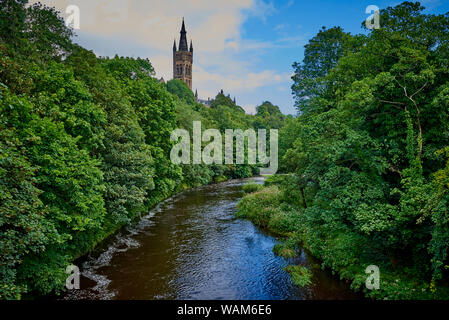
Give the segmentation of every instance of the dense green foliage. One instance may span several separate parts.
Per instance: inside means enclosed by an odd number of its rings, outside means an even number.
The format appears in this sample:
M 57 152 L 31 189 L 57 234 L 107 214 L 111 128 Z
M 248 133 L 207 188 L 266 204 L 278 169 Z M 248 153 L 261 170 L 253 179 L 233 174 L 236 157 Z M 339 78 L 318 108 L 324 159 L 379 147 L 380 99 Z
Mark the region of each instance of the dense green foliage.
M 195 101 L 195 97 L 193 93 L 189 88 L 183 81 L 177 79 L 173 79 L 167 82 L 167 89 L 171 94 L 175 95 L 188 104 L 193 104 Z
M 242 188 L 242 190 L 246 193 L 251 193 L 262 190 L 264 186 L 256 183 L 246 183 Z
M 150 60 L 123 57 L 99 58 L 89 51 L 72 43 L 72 32 L 54 10 L 41 4 L 26 6 L 26 0 L 0 0 L 0 299 L 18 299 L 25 293 L 33 295 L 58 292 L 64 288 L 67 267 L 73 260 L 87 252 L 119 228 L 143 214 L 160 201 L 184 189 L 230 178 L 248 177 L 257 172 L 254 165 L 174 165 L 170 160 L 170 151 L 174 143 L 169 138 L 174 128 L 185 128 L 191 132 L 193 120 L 201 120 L 203 129 L 253 128 L 256 121 L 263 122 L 268 115 L 251 116 L 247 114 L 231 100 L 219 94 L 213 102 L 215 108 L 208 108 L 194 101 L 193 93 L 182 81 L 169 81 L 167 85 L 156 81 Z M 276 125 L 280 127 L 283 121 L 277 121 Z
M 287 150 L 282 161 L 283 168 L 293 174 L 280 177 L 269 183 L 279 185 L 247 196 L 240 204 L 239 214 L 248 217 L 260 225 L 283 230 L 273 226 L 273 217 L 285 215 L 283 221 L 295 231 L 291 238 L 296 240 L 322 261 L 323 265 L 351 281 L 354 289 L 363 289 L 370 297 L 392 299 L 427 298 L 449 298 L 449 241 L 448 170 L 449 120 L 449 15 L 425 15 L 419 3 L 404 3 L 381 11 L 381 28 L 372 30 L 366 35 L 351 36 L 339 28 L 323 29 L 306 45 L 304 61 L 294 64 L 295 71 L 292 88 L 300 115 L 281 129 L 281 140 Z M 381 275 L 380 290 L 365 290 L 365 267 L 378 264 Z M 282 137 L 282 132 L 295 136 L 295 139 Z
M 120 227 L 139 217 L 160 201 L 184 189 L 231 178 L 249 177 L 258 172 L 255 165 L 175 165 L 170 161 L 171 131 L 181 127 L 192 133 L 192 121 L 201 121 L 203 129 L 279 129 L 280 169 L 288 174 L 267 178 L 263 189 L 253 183 L 244 187 L 248 195 L 240 202 L 237 216 L 251 219 L 256 224 L 286 238 L 274 248 L 275 253 L 287 257 L 294 257 L 300 245 L 322 261 L 322 265 L 350 281 L 354 290 L 364 290 L 368 296 L 381 299 L 449 298 L 449 15 L 426 15 L 420 4 L 407 2 L 381 11 L 381 28 L 369 31 L 366 35 L 352 35 L 339 28 L 323 29 L 305 46 L 304 61 L 294 63 L 293 90 L 299 114 L 296 118 L 283 116 L 277 107 L 266 101 L 256 108 L 256 115 L 248 115 L 229 95 L 219 92 L 209 108 L 196 102 L 192 91 L 182 81 L 172 80 L 165 84 L 158 82 L 150 60 L 121 57 L 100 57 L 72 42 L 72 33 L 53 9 L 40 4 L 26 6 L 27 0 L 0 0 L 0 299 L 19 299 L 24 294 L 39 295 L 64 289 L 67 265 L 90 250 Z M 381 275 L 380 290 L 365 290 L 365 267 L 379 265 Z M 310 285 L 310 271 L 300 266 L 289 266 L 286 270 L 297 285 Z
M 311 284 L 312 273 L 310 270 L 303 266 L 299 265 L 290 265 L 285 268 L 285 271 L 291 274 L 291 276 L 292 282 L 296 285 L 303 287 L 307 286 Z

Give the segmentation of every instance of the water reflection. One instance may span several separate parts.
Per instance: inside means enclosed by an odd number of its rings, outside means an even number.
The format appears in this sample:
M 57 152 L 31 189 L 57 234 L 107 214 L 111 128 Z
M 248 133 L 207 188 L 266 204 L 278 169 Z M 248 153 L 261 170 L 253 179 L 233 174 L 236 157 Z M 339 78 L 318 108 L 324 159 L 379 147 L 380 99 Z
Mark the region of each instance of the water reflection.
M 205 186 L 184 192 L 162 203 L 136 224 L 119 233 L 111 240 L 82 262 L 82 270 L 81 290 L 72 291 L 64 295 L 63 299 L 351 299 L 359 297 L 349 290 L 347 286 L 319 268 L 312 268 L 314 275 L 314 284 L 308 288 L 301 288 L 292 284 L 288 274 L 281 269 L 292 262 L 313 266 L 317 263 L 304 252 L 294 260 L 288 261 L 273 254 L 272 248 L 277 240 L 253 226 L 249 221 L 234 218 L 237 202 L 244 195 L 240 187 L 248 181 L 244 179 L 231 181 L 216 185 Z M 262 182 L 261 178 L 252 178 L 258 182 Z

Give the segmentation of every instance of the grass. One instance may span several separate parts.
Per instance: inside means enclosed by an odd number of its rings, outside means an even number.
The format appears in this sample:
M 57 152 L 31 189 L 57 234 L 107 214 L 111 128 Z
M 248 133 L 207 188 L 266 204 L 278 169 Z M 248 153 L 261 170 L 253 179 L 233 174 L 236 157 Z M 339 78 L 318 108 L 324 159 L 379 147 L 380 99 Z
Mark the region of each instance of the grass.
M 369 245 L 364 238 L 357 234 L 337 230 L 332 233 L 319 235 L 319 225 L 311 229 L 305 222 L 303 212 L 285 203 L 285 199 L 289 194 L 274 183 L 269 186 L 257 191 L 248 194 L 238 203 L 237 217 L 248 219 L 258 226 L 264 228 L 274 234 L 284 237 L 283 242 L 276 244 L 273 249 L 274 253 L 285 258 L 291 258 L 297 255 L 296 247 L 299 243 L 321 262 L 322 267 L 326 267 L 339 275 L 341 279 L 351 283 L 351 288 L 355 291 L 363 291 L 366 296 L 371 298 L 392 300 L 401 299 L 447 299 L 449 295 L 449 288 L 445 286 L 436 288 L 429 282 L 407 273 L 405 269 L 391 270 L 379 260 L 377 264 L 381 270 L 380 290 L 368 290 L 364 287 L 367 276 L 365 272 L 366 266 L 372 264 L 371 258 L 360 255 Z M 284 269 L 291 275 L 293 283 L 300 286 L 310 285 L 312 274 L 310 270 L 302 266 L 291 265 Z M 271 178 L 272 182 L 277 182 L 281 179 Z
M 312 273 L 310 270 L 303 266 L 299 265 L 290 265 L 286 267 L 285 266 L 285 271 L 289 273 L 294 284 L 299 286 L 304 287 L 309 285 L 312 284 Z
M 219 183 L 227 181 L 229 179 L 225 176 L 221 175 L 222 176 L 218 176 L 214 177 L 214 183 Z
M 276 244 L 273 248 L 273 252 L 274 254 L 282 257 L 288 259 L 288 258 L 292 258 L 297 256 L 297 253 L 294 247 L 293 248 L 290 244 L 283 242 Z
M 277 186 L 271 186 L 269 187 L 263 187 L 258 191 L 247 194 L 239 203 L 237 207 L 238 209 L 236 215 L 239 218 L 245 218 L 251 221 L 258 226 L 266 229 L 274 234 L 286 237 L 296 231 L 295 228 L 298 216 L 296 210 L 289 210 L 281 205 L 282 194 Z
M 270 221 L 270 219 L 273 215 L 278 209 L 277 208 L 279 205 L 278 197 L 279 191 L 277 187 L 272 187 L 268 188 L 265 188 L 257 192 L 251 193 L 246 196 L 239 202 L 237 211 L 236 216 L 240 218 L 244 218 L 248 219 L 258 226 L 266 228 Z
M 243 185 L 243 187 L 242 188 L 245 193 L 247 193 L 247 194 L 256 192 L 261 190 L 265 187 L 263 185 L 257 184 L 253 182 L 250 182 L 250 183 Z

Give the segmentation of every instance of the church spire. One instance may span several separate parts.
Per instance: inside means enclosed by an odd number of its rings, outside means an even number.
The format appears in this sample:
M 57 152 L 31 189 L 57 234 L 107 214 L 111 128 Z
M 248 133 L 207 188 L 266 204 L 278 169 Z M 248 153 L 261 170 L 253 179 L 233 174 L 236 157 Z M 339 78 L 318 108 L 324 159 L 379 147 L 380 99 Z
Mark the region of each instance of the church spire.
M 180 33 L 179 46 L 175 37 L 173 48 L 173 78 L 183 81 L 192 91 L 192 77 L 193 55 L 193 45 L 191 40 L 190 46 L 190 50 L 189 50 L 186 33 L 187 35 L 184 19 L 183 17 L 182 24 Z
M 182 34 L 182 32 L 186 33 L 185 25 L 184 20 L 184 16 L 183 18 L 181 32 Z
M 183 17 L 181 32 L 180 30 L 181 37 L 180 35 L 179 51 L 188 51 L 187 39 L 186 34 L 187 33 L 185 27 L 184 19 Z

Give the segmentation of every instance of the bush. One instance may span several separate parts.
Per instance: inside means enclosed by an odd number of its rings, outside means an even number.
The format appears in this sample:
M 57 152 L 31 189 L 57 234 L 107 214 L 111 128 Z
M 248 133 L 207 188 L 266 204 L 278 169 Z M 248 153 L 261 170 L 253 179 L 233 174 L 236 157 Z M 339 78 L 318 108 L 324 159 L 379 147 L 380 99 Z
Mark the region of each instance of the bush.
M 286 180 L 288 176 L 286 175 L 270 175 L 264 180 L 264 184 L 265 186 L 280 185 Z
M 277 210 L 270 218 L 268 226 L 269 230 L 276 233 L 284 235 L 296 231 L 298 224 L 298 215 L 296 211 L 285 211 L 287 210 Z
M 226 176 L 222 175 L 214 177 L 214 181 L 215 183 L 219 183 L 227 181 L 229 179 Z
M 285 236 L 297 230 L 299 217 L 298 213 L 294 210 L 288 210 L 281 205 L 282 193 L 276 186 L 266 187 L 252 183 L 243 186 L 245 192 L 250 193 L 244 197 L 238 205 L 238 210 L 236 215 L 239 217 L 246 218 L 250 220 L 257 225 L 265 228 L 274 233 Z
M 282 257 L 288 259 L 288 258 L 292 258 L 297 256 L 297 253 L 295 249 L 295 246 L 290 243 L 287 241 L 288 242 L 283 242 L 276 244 L 273 248 L 273 252 L 274 254 Z
M 262 190 L 264 188 L 263 185 L 258 184 L 251 182 L 242 187 L 243 191 L 246 193 L 253 193 Z
M 271 217 L 276 211 L 279 204 L 279 191 L 277 187 L 272 187 L 268 188 L 265 188 L 257 192 L 248 195 L 244 197 L 238 205 L 238 209 L 236 215 L 237 217 L 246 218 L 250 220 L 257 225 L 263 227 L 268 227 L 269 222 Z
M 296 285 L 303 287 L 310 285 L 312 283 L 311 279 L 312 277 L 312 273 L 310 270 L 303 266 L 299 265 L 290 265 L 285 268 L 285 271 L 289 273 L 291 277 L 293 283 Z

